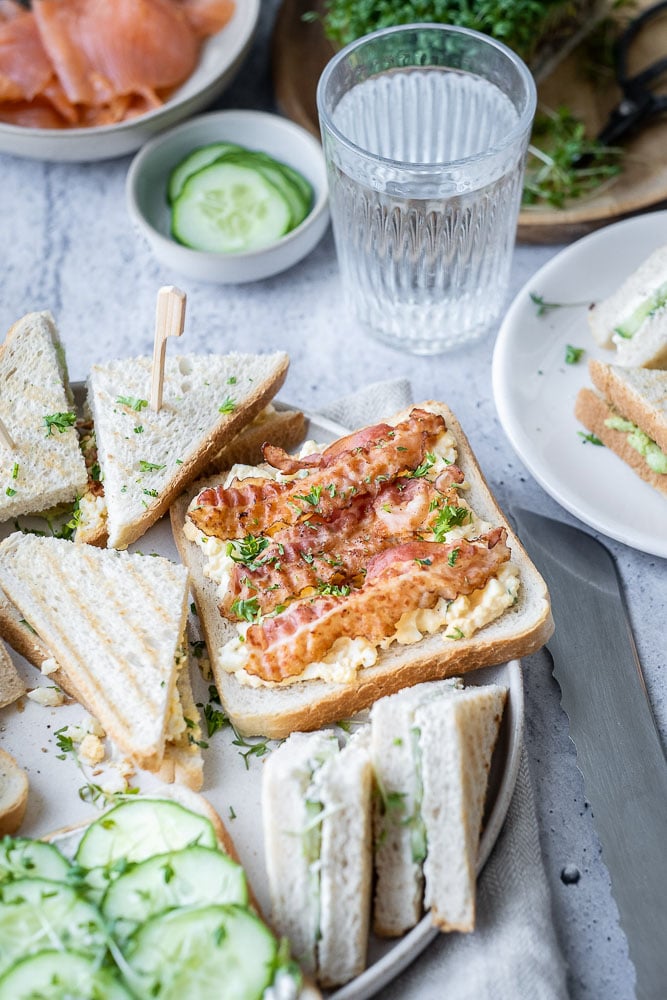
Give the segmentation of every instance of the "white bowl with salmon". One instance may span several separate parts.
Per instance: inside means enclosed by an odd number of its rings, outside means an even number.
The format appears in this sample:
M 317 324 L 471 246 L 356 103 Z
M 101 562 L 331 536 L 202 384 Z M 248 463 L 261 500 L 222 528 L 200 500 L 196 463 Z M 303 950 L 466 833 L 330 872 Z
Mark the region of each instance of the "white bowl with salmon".
M 329 222 L 328 191 L 324 156 L 319 142 L 302 127 L 278 115 L 248 110 L 232 110 L 204 114 L 181 124 L 152 140 L 135 157 L 128 173 L 126 187 L 128 212 L 160 262 L 176 273 L 198 281 L 218 283 L 242 283 L 263 279 L 285 270 L 304 258 L 322 238 Z
M 16 0 L 0 1 L 0 152 L 50 161 L 93 161 L 116 157 L 135 151 L 153 136 L 210 104 L 232 80 L 250 46 L 259 17 L 261 0 L 113 0 L 33 0 L 29 10 Z

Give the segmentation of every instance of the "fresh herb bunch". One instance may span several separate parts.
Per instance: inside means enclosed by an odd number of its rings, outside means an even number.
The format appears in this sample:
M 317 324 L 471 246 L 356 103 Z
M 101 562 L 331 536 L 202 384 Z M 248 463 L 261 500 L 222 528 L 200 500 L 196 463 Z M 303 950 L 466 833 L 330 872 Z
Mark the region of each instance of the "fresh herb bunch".
M 550 24 L 555 9 L 570 10 L 571 0 L 418 0 L 395 2 L 391 0 L 325 0 L 323 22 L 325 32 L 335 45 L 345 45 L 359 37 L 382 28 L 403 24 L 426 22 L 451 24 L 481 31 L 507 44 L 525 59 L 529 59 L 546 25 Z M 311 13 L 306 18 L 313 19 L 318 15 Z
M 556 208 L 563 208 L 567 201 L 581 197 L 596 189 L 603 183 L 621 172 L 621 159 L 623 151 L 615 147 L 608 147 L 586 136 L 585 124 L 574 116 L 568 108 L 562 107 L 556 111 L 538 115 L 535 121 L 530 145 L 523 190 L 523 204 L 527 206 L 544 203 Z

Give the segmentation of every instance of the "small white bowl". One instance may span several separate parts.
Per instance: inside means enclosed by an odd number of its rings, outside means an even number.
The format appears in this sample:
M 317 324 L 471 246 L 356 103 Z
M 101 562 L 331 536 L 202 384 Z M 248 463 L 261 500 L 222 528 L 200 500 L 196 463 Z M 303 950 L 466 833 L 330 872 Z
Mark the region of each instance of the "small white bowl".
M 170 97 L 163 105 L 147 113 L 113 125 L 86 128 L 48 129 L 17 126 L 0 122 L 0 152 L 23 157 L 53 161 L 89 162 L 118 157 L 137 150 L 156 134 L 209 105 L 231 82 L 238 71 L 252 43 L 260 14 L 260 0 L 240 0 L 235 6 L 234 14 L 225 27 L 204 42 L 198 64 L 194 72 Z
M 307 255 L 322 238 L 329 222 L 328 195 L 325 161 L 320 145 L 307 131 L 285 118 L 262 112 L 239 110 L 206 114 L 193 119 L 156 138 L 137 154 L 129 169 L 126 185 L 128 211 L 161 263 L 185 276 L 200 281 L 220 283 L 243 283 L 265 278 L 287 269 Z M 308 215 L 299 226 L 275 242 L 254 250 L 235 253 L 202 252 L 179 244 L 170 234 L 170 210 L 166 196 L 168 179 L 173 168 L 195 149 L 217 141 L 229 141 L 248 148 L 262 151 L 299 171 L 313 186 L 313 204 Z

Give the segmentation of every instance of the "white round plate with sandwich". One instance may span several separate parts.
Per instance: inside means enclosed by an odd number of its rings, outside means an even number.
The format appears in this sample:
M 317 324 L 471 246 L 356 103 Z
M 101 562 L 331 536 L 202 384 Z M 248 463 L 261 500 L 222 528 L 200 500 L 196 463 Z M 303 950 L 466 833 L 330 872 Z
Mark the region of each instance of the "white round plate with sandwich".
M 27 699 L 20 712 L 15 705 L 4 712 L 0 744 L 21 745 L 21 764 L 29 772 L 31 790 L 26 821 L 20 833 L 35 837 L 89 818 L 95 812 L 90 803 L 91 785 L 77 793 L 86 779 L 66 754 L 59 754 L 58 736 L 64 726 L 80 724 L 84 709 L 74 703 L 50 709 Z M 261 812 L 261 789 L 264 754 L 276 744 L 254 738 L 243 740 L 228 725 L 205 741 L 203 793 L 226 823 L 263 913 L 270 913 L 269 891 L 264 857 Z M 520 662 L 515 661 L 471 672 L 464 676 L 465 685 L 500 684 L 508 688 L 508 697 L 491 765 L 477 871 L 481 871 L 491 852 L 505 820 L 518 772 L 524 717 L 523 687 Z M 397 975 L 439 934 L 427 913 L 419 924 L 401 938 L 382 941 L 371 936 L 367 968 L 363 973 L 329 995 L 331 1000 L 361 1000 L 374 994 Z M 178 561 L 168 518 L 163 518 L 130 548 L 146 555 L 159 554 Z M 307 436 L 327 443 L 345 431 L 337 423 L 310 415 Z M 209 684 L 197 669 L 192 670 L 195 701 L 203 705 L 210 700 Z M 155 790 L 156 779 L 142 771 L 131 784 L 140 784 L 142 790 Z M 31 687 L 40 678 L 34 668 L 20 668 Z M 74 386 L 78 402 L 82 401 L 83 385 Z M 0 537 L 12 531 L 13 523 L 6 524 Z M 41 684 L 48 689 L 50 682 L 45 676 Z M 197 642 L 192 646 L 197 657 Z
M 579 389 L 592 384 L 588 371 L 588 359 L 615 364 L 615 352 L 597 346 L 590 331 L 587 318 L 588 306 L 609 296 L 655 249 L 667 242 L 667 211 L 637 216 L 596 231 L 566 248 L 535 274 L 514 299 L 499 332 L 493 355 L 493 394 L 500 421 L 516 453 L 534 477 L 554 499 L 583 522 L 607 536 L 646 553 L 667 558 L 666 510 L 664 497 L 635 474 L 629 466 L 608 449 L 591 443 L 573 411 Z M 576 362 L 567 363 L 568 348 L 584 349 Z

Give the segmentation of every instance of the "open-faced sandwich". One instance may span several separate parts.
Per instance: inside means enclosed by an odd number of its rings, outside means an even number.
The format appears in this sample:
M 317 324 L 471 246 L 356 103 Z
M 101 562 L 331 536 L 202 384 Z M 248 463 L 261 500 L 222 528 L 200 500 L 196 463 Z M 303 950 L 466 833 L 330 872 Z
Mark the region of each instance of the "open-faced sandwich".
M 324 447 L 306 446 L 298 458 L 270 446 L 264 447 L 264 466 L 232 469 L 227 478 L 201 487 L 172 506 L 172 525 L 182 559 L 190 569 L 195 598 L 219 692 L 233 723 L 243 732 L 282 737 L 297 729 L 312 729 L 351 714 L 404 687 L 527 654 L 543 645 L 553 626 L 546 587 L 507 524 L 489 492 L 458 422 L 444 404 L 427 402 Z

